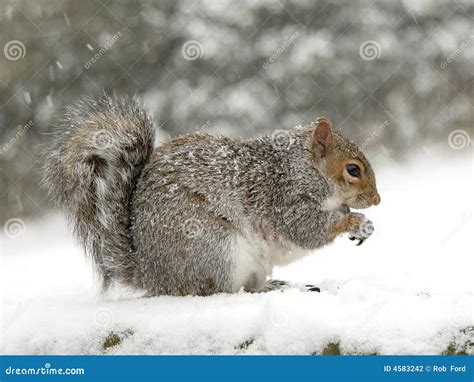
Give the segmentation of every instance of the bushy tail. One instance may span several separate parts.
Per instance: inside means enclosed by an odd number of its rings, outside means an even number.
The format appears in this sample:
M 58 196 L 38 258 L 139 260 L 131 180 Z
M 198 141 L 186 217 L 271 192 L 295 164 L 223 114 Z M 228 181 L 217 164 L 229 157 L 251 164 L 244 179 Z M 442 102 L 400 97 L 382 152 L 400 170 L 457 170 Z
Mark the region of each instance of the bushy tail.
M 55 202 L 66 210 L 73 224 L 75 233 L 93 260 L 99 271 L 105 289 L 114 278 L 126 284 L 130 282 L 134 272 L 133 246 L 130 234 L 130 198 L 135 186 L 136 181 L 153 148 L 154 136 L 153 123 L 141 108 L 138 100 L 134 99 L 104 96 L 99 102 L 85 97 L 64 112 L 53 147 L 45 153 L 43 181 Z

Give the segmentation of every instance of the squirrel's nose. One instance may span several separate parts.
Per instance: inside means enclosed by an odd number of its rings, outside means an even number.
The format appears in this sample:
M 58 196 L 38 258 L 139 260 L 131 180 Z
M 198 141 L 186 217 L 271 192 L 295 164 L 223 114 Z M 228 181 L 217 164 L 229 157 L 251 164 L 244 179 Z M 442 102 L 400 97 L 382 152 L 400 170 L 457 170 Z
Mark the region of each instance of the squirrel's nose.
M 377 205 L 381 202 L 381 198 L 380 198 L 379 194 L 375 194 L 372 199 L 373 201 L 373 205 Z

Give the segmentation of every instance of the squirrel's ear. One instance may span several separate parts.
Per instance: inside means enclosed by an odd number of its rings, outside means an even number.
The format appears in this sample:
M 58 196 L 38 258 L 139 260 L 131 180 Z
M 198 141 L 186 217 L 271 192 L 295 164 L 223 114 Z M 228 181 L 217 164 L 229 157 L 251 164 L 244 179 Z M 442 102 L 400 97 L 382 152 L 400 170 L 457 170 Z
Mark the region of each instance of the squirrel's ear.
M 328 118 L 321 117 L 317 119 L 315 128 L 312 139 L 312 147 L 313 151 L 320 149 L 319 150 L 320 156 L 323 157 L 326 155 L 332 144 L 334 139 L 332 131 L 332 124 Z

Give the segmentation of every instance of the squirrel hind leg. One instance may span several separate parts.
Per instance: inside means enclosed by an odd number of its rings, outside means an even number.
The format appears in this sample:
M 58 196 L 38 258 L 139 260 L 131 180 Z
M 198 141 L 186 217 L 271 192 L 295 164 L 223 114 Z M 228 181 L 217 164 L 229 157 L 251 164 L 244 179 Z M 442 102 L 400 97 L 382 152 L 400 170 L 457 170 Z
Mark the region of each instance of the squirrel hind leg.
M 284 291 L 285 289 L 294 288 L 301 290 L 299 291 L 319 292 L 321 291 L 319 287 L 311 284 L 301 284 L 293 283 L 281 280 L 274 280 L 272 279 L 267 281 L 262 287 L 256 290 L 248 290 L 249 292 L 254 293 L 263 293 L 278 290 Z
M 290 284 L 287 282 L 282 280 L 278 280 L 270 279 L 272 280 L 267 280 L 264 284 L 264 285 L 257 289 L 250 290 L 251 293 L 264 293 L 279 290 L 284 291 L 282 290 L 286 289 L 290 287 Z

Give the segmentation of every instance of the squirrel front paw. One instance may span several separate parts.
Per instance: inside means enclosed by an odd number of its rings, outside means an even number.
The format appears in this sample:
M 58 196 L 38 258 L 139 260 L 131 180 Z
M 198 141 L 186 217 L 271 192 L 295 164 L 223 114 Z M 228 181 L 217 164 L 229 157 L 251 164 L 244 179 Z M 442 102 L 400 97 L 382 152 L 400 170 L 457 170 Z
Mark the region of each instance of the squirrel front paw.
M 374 228 L 372 221 L 366 218 L 364 214 L 351 212 L 351 223 L 352 221 L 351 227 L 349 231 L 349 239 L 353 241 L 358 240 L 357 246 L 359 246 L 368 238 L 373 234 Z

